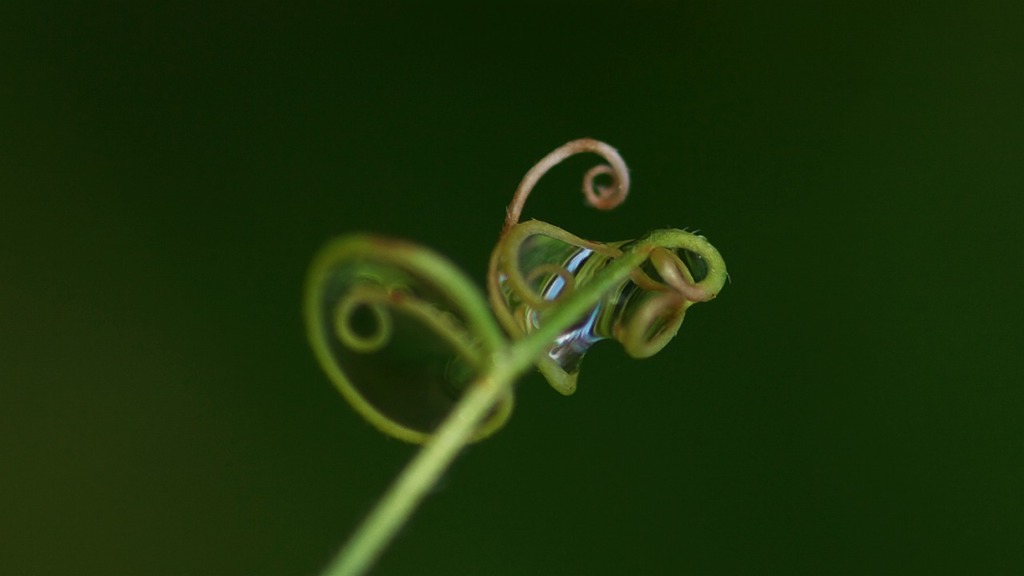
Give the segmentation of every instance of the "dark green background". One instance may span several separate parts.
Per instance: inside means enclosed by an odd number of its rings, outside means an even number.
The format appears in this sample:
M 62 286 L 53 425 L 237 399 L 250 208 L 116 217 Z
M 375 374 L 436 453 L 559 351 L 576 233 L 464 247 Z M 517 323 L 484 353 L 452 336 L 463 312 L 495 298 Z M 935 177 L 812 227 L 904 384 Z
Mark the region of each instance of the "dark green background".
M 633 196 L 615 213 L 598 213 L 582 207 L 577 180 L 594 159 L 574 159 L 547 178 L 525 213 L 598 240 L 619 240 L 668 226 L 698 228 L 723 252 L 733 279 L 717 301 L 693 308 L 677 340 L 653 360 L 633 362 L 615 344 L 600 344 L 586 359 L 577 396 L 563 399 L 533 373 L 520 385 L 517 410 L 506 429 L 463 455 L 379 564 L 380 574 L 1021 573 L 1024 569 L 1024 308 L 1021 304 L 1024 188 L 1024 11 L 980 3 L 743 5 L 718 1 L 443 8 L 434 6 L 363 8 L 328 2 L 310 5 L 102 2 L 0 7 L 0 572 L 7 574 L 315 574 L 414 452 L 365 425 L 334 391 L 306 345 L 300 313 L 302 278 L 313 254 L 329 237 L 358 230 L 398 235 L 437 248 L 480 281 L 514 186 L 536 159 L 568 139 L 592 135 L 618 147 L 633 170 Z

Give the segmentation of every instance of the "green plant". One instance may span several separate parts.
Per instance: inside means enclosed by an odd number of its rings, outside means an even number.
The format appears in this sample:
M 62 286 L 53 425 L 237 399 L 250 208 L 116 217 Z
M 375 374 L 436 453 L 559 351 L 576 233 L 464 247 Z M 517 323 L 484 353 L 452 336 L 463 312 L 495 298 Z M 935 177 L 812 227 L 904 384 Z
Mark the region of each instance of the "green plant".
M 582 359 L 591 344 L 606 337 L 618 340 L 632 357 L 647 357 L 661 350 L 676 333 L 690 304 L 714 299 L 727 279 L 725 265 L 717 250 L 701 236 L 674 229 L 656 231 L 633 241 L 603 243 L 586 240 L 541 221 L 518 222 L 524 203 L 541 176 L 569 156 L 583 152 L 599 153 L 609 164 L 594 167 L 584 175 L 583 191 L 590 205 L 606 211 L 623 202 L 629 190 L 628 170 L 618 153 L 608 145 L 588 138 L 569 142 L 546 156 L 526 174 L 516 191 L 499 240 L 492 253 L 487 280 L 490 309 L 470 280 L 441 256 L 416 245 L 384 237 L 361 235 L 342 238 L 329 243 L 314 260 L 306 283 L 305 314 L 310 341 L 322 366 L 348 402 L 378 429 L 399 439 L 425 444 L 323 574 L 358 574 L 367 570 L 461 448 L 498 430 L 512 413 L 514 380 L 535 365 L 559 393 L 574 393 Z M 598 186 L 597 178 L 610 178 L 610 186 Z

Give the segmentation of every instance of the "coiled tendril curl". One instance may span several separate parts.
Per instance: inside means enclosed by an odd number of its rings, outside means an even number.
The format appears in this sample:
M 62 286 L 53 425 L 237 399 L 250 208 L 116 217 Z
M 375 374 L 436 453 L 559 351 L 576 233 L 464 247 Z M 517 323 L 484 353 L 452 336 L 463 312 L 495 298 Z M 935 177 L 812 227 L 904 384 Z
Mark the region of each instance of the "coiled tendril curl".
M 608 164 L 595 166 L 584 174 L 582 190 L 590 206 L 602 210 L 611 210 L 623 202 L 628 195 L 630 184 L 628 169 L 623 159 L 614 148 L 603 142 L 588 138 L 584 138 L 571 141 L 552 151 L 529 170 L 520 183 L 516 190 L 512 201 L 506 209 L 506 218 L 501 236 L 505 235 L 511 227 L 518 223 L 526 200 L 541 177 L 555 166 L 571 156 L 582 153 L 594 153 L 600 155 Z M 603 175 L 611 176 L 612 182 L 610 186 L 601 186 L 596 184 L 596 178 Z

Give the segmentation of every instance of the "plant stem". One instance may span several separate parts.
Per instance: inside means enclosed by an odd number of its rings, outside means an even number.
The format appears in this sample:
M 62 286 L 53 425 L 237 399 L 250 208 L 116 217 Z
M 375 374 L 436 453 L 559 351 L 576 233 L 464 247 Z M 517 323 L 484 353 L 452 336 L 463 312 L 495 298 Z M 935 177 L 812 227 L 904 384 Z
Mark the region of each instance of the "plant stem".
M 433 436 L 418 453 L 363 522 L 349 541 L 323 572 L 323 576 L 344 576 L 362 574 L 369 569 L 383 550 L 466 443 L 479 423 L 508 389 L 521 370 L 512 370 L 503 365 L 499 365 L 470 388 Z

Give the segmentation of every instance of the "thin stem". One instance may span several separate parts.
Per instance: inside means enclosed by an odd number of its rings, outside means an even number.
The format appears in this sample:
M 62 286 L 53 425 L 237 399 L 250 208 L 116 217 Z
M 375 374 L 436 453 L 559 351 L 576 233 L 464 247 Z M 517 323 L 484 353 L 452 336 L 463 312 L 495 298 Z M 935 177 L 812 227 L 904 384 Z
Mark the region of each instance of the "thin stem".
M 490 371 L 470 387 L 440 427 L 396 480 L 343 548 L 323 572 L 321 576 L 351 576 L 365 573 L 373 564 L 419 503 L 470 439 L 478 424 L 509 390 L 517 377 L 532 366 L 538 355 L 543 353 L 555 337 L 576 322 L 580 316 L 599 302 L 605 292 L 622 282 L 647 256 L 650 247 L 640 246 L 614 261 L 588 284 L 575 293 L 545 321 L 541 328 L 497 355 Z
M 411 515 L 415 508 L 470 439 L 478 424 L 495 405 L 521 370 L 514 370 L 512 366 L 499 364 L 486 376 L 478 381 L 463 397 L 432 438 L 425 445 L 397 479 L 346 545 L 323 572 L 323 576 L 343 576 L 363 574 L 371 567 L 386 546 Z

